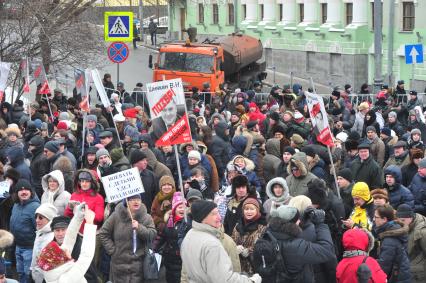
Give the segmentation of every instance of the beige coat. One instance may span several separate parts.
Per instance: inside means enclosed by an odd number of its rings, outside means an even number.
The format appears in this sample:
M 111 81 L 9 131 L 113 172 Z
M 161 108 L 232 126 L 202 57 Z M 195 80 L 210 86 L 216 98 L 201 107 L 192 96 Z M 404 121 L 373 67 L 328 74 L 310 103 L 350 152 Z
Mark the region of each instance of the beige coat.
M 218 282 L 225 283 L 249 283 L 253 282 L 249 278 L 234 271 L 231 260 L 220 241 L 221 231 L 209 225 L 192 221 L 192 228 L 187 234 L 182 242 L 181 251 L 182 264 L 188 275 L 188 279 L 190 283 L 214 283 Z

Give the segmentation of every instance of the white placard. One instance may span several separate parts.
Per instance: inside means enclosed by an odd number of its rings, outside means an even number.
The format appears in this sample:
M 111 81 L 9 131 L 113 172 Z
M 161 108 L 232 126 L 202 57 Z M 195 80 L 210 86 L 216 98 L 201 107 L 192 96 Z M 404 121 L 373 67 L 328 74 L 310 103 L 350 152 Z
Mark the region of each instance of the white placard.
M 101 178 L 106 195 L 108 203 L 116 202 L 131 196 L 139 194 L 144 192 L 143 184 L 142 183 L 139 172 L 137 168 L 134 168 L 126 170 L 107 176 Z
M 9 193 L 10 183 L 7 181 L 4 181 L 0 182 L 0 198 L 4 198 L 6 193 Z
M 9 76 L 10 66 L 11 68 L 11 63 L 4 62 L 0 62 L 0 91 L 5 91 L 7 82 Z
M 104 87 L 98 71 L 97 69 L 93 69 L 91 72 L 91 76 L 97 90 L 102 103 L 105 108 L 108 108 L 110 105 L 110 100 L 109 100 Z

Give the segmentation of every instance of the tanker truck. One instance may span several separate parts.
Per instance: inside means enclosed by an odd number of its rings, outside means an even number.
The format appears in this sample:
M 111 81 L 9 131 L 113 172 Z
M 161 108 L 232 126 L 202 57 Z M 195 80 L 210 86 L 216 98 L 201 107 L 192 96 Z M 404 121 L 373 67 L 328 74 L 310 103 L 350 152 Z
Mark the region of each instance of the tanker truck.
M 188 41 L 184 42 L 174 42 L 164 43 L 160 46 L 158 56 L 154 65 L 153 76 L 153 81 L 158 81 L 178 78 L 182 78 L 185 91 L 190 91 L 193 87 L 197 87 L 202 91 L 204 83 L 209 83 L 212 92 L 216 90 L 220 85 L 226 82 L 230 83 L 230 88 L 234 89 L 238 87 L 244 89 L 249 89 L 255 81 L 263 81 L 266 77 L 266 62 L 262 60 L 263 48 L 261 41 L 251 36 L 239 34 L 233 34 L 221 37 L 213 41 L 206 41 L 202 43 L 197 43 Z

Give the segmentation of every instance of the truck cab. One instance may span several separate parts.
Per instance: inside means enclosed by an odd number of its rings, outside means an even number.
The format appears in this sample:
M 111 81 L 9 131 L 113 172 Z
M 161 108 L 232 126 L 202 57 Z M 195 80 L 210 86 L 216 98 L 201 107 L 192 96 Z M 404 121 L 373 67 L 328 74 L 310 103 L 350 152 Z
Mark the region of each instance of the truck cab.
M 210 83 L 210 90 L 215 90 L 219 85 L 223 83 L 225 79 L 225 75 L 222 69 L 224 58 L 223 50 L 220 46 L 211 44 L 200 44 L 179 42 L 177 43 L 168 43 L 161 45 L 157 61 L 154 65 L 153 81 L 170 80 L 168 79 L 182 78 L 185 91 L 191 91 L 192 87 L 196 87 L 203 90 L 203 83 Z

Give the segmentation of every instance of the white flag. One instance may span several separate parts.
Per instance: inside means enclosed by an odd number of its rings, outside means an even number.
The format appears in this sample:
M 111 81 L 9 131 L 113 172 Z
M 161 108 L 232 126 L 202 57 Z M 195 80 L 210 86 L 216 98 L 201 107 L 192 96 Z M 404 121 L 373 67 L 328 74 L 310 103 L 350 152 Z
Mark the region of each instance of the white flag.
M 104 86 L 103 86 L 101 78 L 97 69 L 93 69 L 91 72 L 92 78 L 93 81 L 103 104 L 105 108 L 108 108 L 110 106 L 110 102 L 106 93 Z
M 5 91 L 7 84 L 7 82 L 11 65 L 11 63 L 1 62 L 0 63 L 0 91 L 3 92 Z

